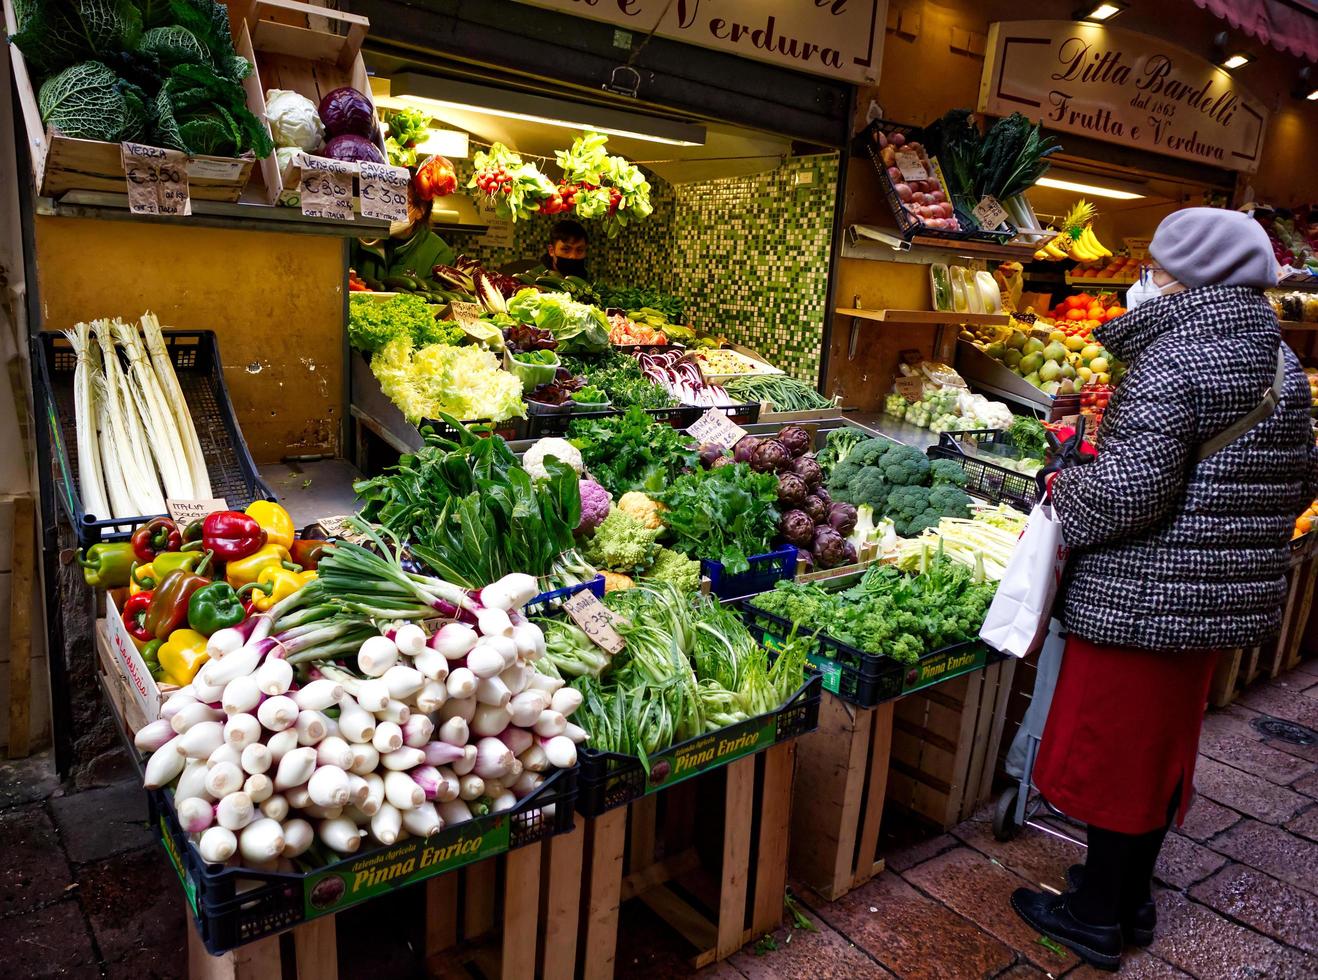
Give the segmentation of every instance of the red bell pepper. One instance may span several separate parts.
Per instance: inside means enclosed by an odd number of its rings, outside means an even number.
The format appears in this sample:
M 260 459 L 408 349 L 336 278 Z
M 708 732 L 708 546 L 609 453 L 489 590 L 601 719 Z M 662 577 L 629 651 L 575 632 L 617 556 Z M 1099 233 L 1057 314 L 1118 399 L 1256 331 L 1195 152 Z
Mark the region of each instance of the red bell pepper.
M 153 596 L 153 591 L 143 591 L 130 596 L 124 604 L 122 611 L 122 617 L 126 630 L 132 638 L 140 643 L 146 643 L 155 638 L 153 632 L 146 627 L 146 615 Z
M 333 549 L 333 545 L 327 540 L 311 539 L 295 539 L 290 546 L 290 554 L 292 561 L 305 570 L 313 570 L 317 568 L 320 560 L 325 552 Z
M 143 563 L 151 562 L 159 553 L 179 550 L 182 544 L 182 534 L 175 521 L 166 517 L 159 517 L 151 520 L 134 531 L 131 540 L 134 553 L 139 561 Z
M 222 562 L 234 561 L 248 556 L 260 549 L 266 542 L 266 532 L 254 518 L 237 511 L 220 511 L 208 515 L 203 522 L 202 533 L 203 548 L 213 553 L 216 560 Z

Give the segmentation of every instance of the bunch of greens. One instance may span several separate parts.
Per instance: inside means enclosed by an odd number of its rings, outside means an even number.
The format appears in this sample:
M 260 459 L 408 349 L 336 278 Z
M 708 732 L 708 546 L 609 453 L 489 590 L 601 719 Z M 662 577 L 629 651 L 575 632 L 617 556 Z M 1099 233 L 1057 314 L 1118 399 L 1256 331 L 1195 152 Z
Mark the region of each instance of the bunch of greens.
M 596 287 L 599 297 L 599 306 L 606 308 L 615 308 L 629 311 L 647 308 L 662 312 L 671 322 L 680 323 L 683 319 L 685 304 L 681 298 L 664 292 L 654 287 L 603 285 L 598 283 Z
M 807 411 L 834 408 L 833 402 L 820 393 L 816 387 L 804 381 L 784 375 L 766 375 L 734 378 L 723 385 L 729 396 L 739 403 L 767 403 L 769 411 L 780 412 Z
M 368 294 L 355 293 L 350 296 L 348 335 L 351 346 L 368 354 L 373 354 L 391 342 L 400 338 L 417 347 L 433 344 L 460 344 L 466 336 L 456 322 L 436 319 L 437 308 L 418 296 L 404 294 L 384 299 L 377 299 Z
M 409 338 L 397 337 L 378 350 L 371 358 L 371 369 L 382 390 L 414 425 L 421 420 L 451 416 L 465 420 L 487 420 L 497 422 L 525 415 L 521 380 L 502 369 L 502 362 L 495 354 L 474 346 L 453 346 L 445 342 L 414 347 Z
M 858 584 L 848 589 L 833 592 L 813 583 L 779 582 L 775 589 L 752 598 L 751 605 L 780 617 L 798 627 L 823 634 L 862 651 L 886 656 L 911 665 L 926 653 L 976 638 L 997 584 L 985 581 L 976 571 L 936 554 L 920 574 L 908 575 L 888 565 L 873 564 Z
M 604 308 L 601 298 L 595 286 L 579 276 L 564 276 L 560 273 L 548 270 L 541 265 L 533 269 L 515 276 L 516 280 L 527 286 L 533 286 L 547 291 L 567 294 L 578 302 Z
M 432 119 L 430 114 L 420 109 L 406 108 L 390 113 L 386 118 L 389 134 L 386 140 L 386 146 L 389 162 L 395 166 L 414 167 L 417 161 L 417 144 L 423 140 L 429 131 Z
M 568 438 L 581 452 L 584 465 L 598 483 L 616 497 L 633 490 L 655 493 L 672 484 L 683 471 L 694 468 L 699 463 L 696 451 L 685 434 L 667 425 L 657 423 L 641 409 L 633 407 L 620 415 L 603 418 L 573 419 L 568 430 Z
M 779 514 L 777 509 L 778 479 L 776 474 L 755 472 L 748 464 L 736 463 L 707 470 L 697 469 L 678 478 L 669 486 L 654 495 L 667 508 L 662 517 L 673 537 L 672 548 L 687 555 L 720 561 L 728 575 L 735 575 L 749 570 L 749 558 L 768 552 L 772 541 L 777 537 Z
M 565 356 L 561 359 L 564 367 L 574 375 L 584 377 L 587 383 L 603 390 L 615 408 L 624 409 L 632 407 L 647 408 L 667 408 L 677 406 L 678 400 L 643 374 L 636 359 L 631 355 L 609 350 L 596 357 L 588 358 Z
M 991 194 L 1001 202 L 1024 192 L 1034 185 L 1050 168 L 1048 157 L 1062 149 L 1056 141 L 1043 135 L 1041 124 L 1031 122 L 1022 114 L 1014 113 L 997 121 L 987 132 L 981 145 L 975 192 L 977 199 Z
M 601 310 L 596 307 L 576 301 L 564 293 L 542 293 L 534 289 L 523 289 L 507 302 L 507 313 L 519 321 L 550 331 L 558 341 L 560 351 L 571 353 L 601 352 L 609 348 L 609 327 L 607 319 Z
M 953 108 L 926 130 L 926 147 L 931 154 L 937 156 L 940 167 L 946 179 L 953 202 L 967 213 L 979 202 L 974 192 L 980 167 L 981 135 L 971 118 L 970 110 Z
M 1023 457 L 1040 460 L 1044 460 L 1049 452 L 1049 447 L 1046 430 L 1041 422 L 1032 416 L 1014 416 L 1011 426 L 1007 429 L 1007 438 Z

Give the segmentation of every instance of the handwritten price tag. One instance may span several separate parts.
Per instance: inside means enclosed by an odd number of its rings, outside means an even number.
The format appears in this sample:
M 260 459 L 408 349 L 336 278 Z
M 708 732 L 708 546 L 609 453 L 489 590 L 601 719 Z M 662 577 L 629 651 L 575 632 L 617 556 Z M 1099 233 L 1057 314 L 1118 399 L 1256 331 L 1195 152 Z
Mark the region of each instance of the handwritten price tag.
M 915 180 L 926 180 L 929 176 L 928 172 L 918 153 L 913 150 L 903 148 L 896 151 L 896 164 L 904 180 L 908 181 Z
M 184 500 L 166 499 L 166 508 L 171 518 L 181 525 L 205 517 L 214 512 L 229 510 L 225 498 L 213 498 L 198 500 Z
M 1008 220 L 1009 215 L 997 199 L 991 195 L 985 195 L 972 210 L 973 215 L 983 229 L 995 229 Z
M 903 376 L 896 379 L 895 386 L 896 392 L 910 403 L 920 401 L 923 391 L 923 380 L 918 377 Z
M 356 172 L 354 165 L 341 161 L 304 154 L 300 154 L 299 159 L 301 170 L 299 185 L 302 215 L 313 217 L 347 220 L 353 219 L 352 203 L 353 179 Z
M 360 162 L 359 184 L 362 216 L 392 221 L 406 221 L 408 213 L 410 174 L 406 168 L 370 162 Z
M 461 325 L 468 326 L 479 320 L 485 312 L 484 307 L 477 303 L 469 303 L 454 301 L 449 304 L 449 317 Z
M 736 424 L 723 412 L 716 408 L 711 408 L 686 430 L 699 442 L 722 446 L 728 448 L 735 446 L 738 441 L 747 435 L 746 430 Z
M 583 590 L 568 598 L 561 607 L 593 642 L 611 654 L 617 654 L 625 645 L 625 641 L 614 628 L 616 617 L 590 590 Z
M 187 161 L 187 155 L 181 151 L 156 147 L 125 141 L 121 145 L 121 159 L 125 175 L 130 213 L 186 216 L 191 214 Z

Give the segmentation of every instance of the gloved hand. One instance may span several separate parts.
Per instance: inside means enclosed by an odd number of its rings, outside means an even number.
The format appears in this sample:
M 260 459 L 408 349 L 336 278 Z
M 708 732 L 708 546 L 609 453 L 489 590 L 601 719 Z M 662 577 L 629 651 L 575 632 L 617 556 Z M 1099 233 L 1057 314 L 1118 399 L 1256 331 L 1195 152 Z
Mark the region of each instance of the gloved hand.
M 1096 456 L 1085 451 L 1082 428 L 1060 444 L 1058 449 L 1037 473 L 1036 478 L 1041 498 L 1047 499 L 1050 491 L 1051 477 L 1067 467 L 1092 463 Z

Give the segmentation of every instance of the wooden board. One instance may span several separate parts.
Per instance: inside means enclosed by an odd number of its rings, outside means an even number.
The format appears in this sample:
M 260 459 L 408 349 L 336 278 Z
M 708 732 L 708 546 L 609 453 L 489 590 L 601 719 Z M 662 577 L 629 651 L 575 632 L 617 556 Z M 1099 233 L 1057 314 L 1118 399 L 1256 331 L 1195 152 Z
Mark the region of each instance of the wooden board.
M 32 594 L 36 587 L 35 548 L 36 522 L 34 498 L 25 495 L 15 498 L 13 505 L 13 529 L 11 559 L 8 644 L 9 648 L 9 666 L 8 757 L 12 759 L 26 758 L 30 751 L 31 704 L 32 694 L 31 674 L 32 652 Z
M 541 961 L 544 965 L 543 980 L 572 980 L 575 970 L 579 926 L 585 830 L 579 819 L 577 825 L 570 833 L 549 839 L 545 848 L 543 906 L 545 910 L 545 923 Z
M 532 977 L 536 972 L 540 899 L 541 842 L 536 842 L 508 852 L 505 861 L 505 880 L 502 931 L 502 975 L 509 978 Z
M 869 321 L 884 323 L 951 325 L 997 325 L 1006 326 L 1011 318 L 1006 314 L 993 314 L 922 310 L 838 308 L 834 315 L 847 318 L 854 317 Z
M 587 843 L 590 856 L 587 882 L 587 915 L 582 953 L 582 975 L 587 980 L 611 978 L 614 974 L 618 931 L 618 917 L 622 878 L 624 845 L 626 833 L 627 808 L 619 808 L 585 822 Z

